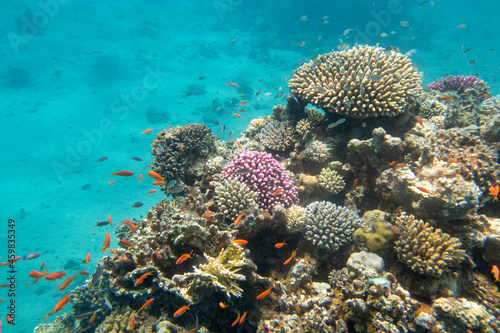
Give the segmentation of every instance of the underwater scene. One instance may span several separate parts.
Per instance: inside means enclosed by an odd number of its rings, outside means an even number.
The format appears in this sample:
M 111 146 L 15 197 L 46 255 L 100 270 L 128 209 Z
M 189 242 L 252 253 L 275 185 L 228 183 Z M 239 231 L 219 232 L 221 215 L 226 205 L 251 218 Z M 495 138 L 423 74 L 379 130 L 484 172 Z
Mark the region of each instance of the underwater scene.
M 98 1 L 64 0 L 21 0 L 4 2 L 0 16 L 2 66 L 0 76 L 2 146 L 0 256 L 0 333 L 57 333 L 124 332 L 151 333 L 284 332 L 484 333 L 500 332 L 500 199 L 500 73 L 498 28 L 500 5 L 496 1 L 406 0 L 365 1 L 159 0 Z

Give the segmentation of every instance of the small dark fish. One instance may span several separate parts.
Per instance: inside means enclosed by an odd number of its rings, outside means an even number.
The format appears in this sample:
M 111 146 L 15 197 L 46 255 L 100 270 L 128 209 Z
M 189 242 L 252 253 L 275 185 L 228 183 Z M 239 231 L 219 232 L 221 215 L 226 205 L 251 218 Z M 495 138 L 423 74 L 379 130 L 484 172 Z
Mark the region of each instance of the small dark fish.
M 106 156 L 104 156 L 95 161 L 97 162 L 101 162 L 106 160 L 109 158 Z
M 168 191 L 169 193 L 174 194 L 180 193 L 184 191 L 184 189 L 180 186 L 172 186 Z
M 310 138 L 309 142 L 308 140 L 305 146 L 306 148 L 311 145 L 314 141 L 313 137 L 311 140 Z
M 215 124 L 213 125 L 219 126 L 220 124 L 221 123 L 217 121 L 213 123 Z
M 225 124 L 224 126 L 223 124 L 221 129 L 224 134 L 225 132 Z
M 472 48 L 469 48 L 463 52 L 464 54 L 468 53 L 471 49 Z
M 231 137 L 232 133 L 233 135 L 233 130 L 230 130 L 229 135 L 228 133 L 228 137 Z
M 176 184 L 176 180 L 171 180 L 166 184 L 166 188 L 168 189 L 175 185 Z
M 350 87 L 348 86 L 350 85 L 345 84 L 343 87 L 344 90 L 351 91 Z
M 381 80 L 381 76 L 379 75 L 369 75 L 371 76 L 367 76 L 367 78 L 373 81 L 377 81 Z
M 143 160 L 141 158 L 137 157 L 130 157 L 130 159 L 134 159 L 132 160 L 140 162 Z
M 328 132 L 328 130 L 333 128 L 341 124 L 347 120 L 344 118 L 342 118 L 340 119 L 335 122 L 328 125 L 326 129 Z
M 99 265 L 96 270 L 94 274 L 92 275 L 92 279 L 90 284 L 90 288 L 91 287 L 98 283 L 100 278 L 102 275 L 104 270 L 102 265 Z
M 78 315 L 73 315 L 73 318 L 79 320 L 83 319 L 93 314 L 93 312 L 85 312 L 87 313 L 83 313 Z
M 468 65 L 474 65 L 476 63 L 477 59 L 475 59 L 470 61 L 469 60 Z
M 102 222 L 97 221 L 95 227 L 100 227 L 105 226 L 110 224 L 109 221 L 100 221 Z
M 246 168 L 242 168 L 238 170 L 234 173 L 240 175 L 242 174 L 245 174 L 251 171 L 249 170 L 251 169 Z
M 349 106 L 355 103 L 354 102 L 354 101 L 350 99 L 348 100 L 343 104 L 345 104 Z
M 186 96 L 190 96 L 194 93 L 191 92 L 188 92 L 187 91 Z
M 204 76 L 201 76 L 200 75 L 199 80 L 203 80 L 207 77 Z
M 143 206 L 143 203 L 141 202 L 137 202 L 132 205 L 130 206 L 136 208 Z
M 428 1 L 423 1 L 419 6 L 419 7 L 423 7 L 424 5 L 428 3 Z
M 91 184 L 84 184 L 86 185 L 82 186 L 81 190 L 84 191 L 89 190 L 91 188 Z
M 31 253 L 23 257 L 22 257 L 24 262 L 24 260 L 31 260 L 39 257 L 42 255 L 39 253 L 34 252 L 36 253 Z

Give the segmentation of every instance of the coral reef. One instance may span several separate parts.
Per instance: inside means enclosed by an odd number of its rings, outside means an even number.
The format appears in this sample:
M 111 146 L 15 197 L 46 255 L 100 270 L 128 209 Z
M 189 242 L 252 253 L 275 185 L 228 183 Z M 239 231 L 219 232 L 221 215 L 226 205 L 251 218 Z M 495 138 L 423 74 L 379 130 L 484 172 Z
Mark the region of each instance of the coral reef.
M 342 246 L 350 242 L 352 238 L 354 231 L 362 225 L 362 220 L 358 217 L 356 212 L 346 207 L 338 206 L 330 202 L 324 201 L 309 204 L 306 208 L 307 220 L 305 230 L 305 238 L 316 247 L 326 249 L 330 251 L 336 251 Z
M 395 236 L 394 232 L 391 229 L 391 225 L 384 221 L 375 221 L 371 224 L 367 223 L 366 219 L 363 216 L 363 219 L 368 226 L 364 228 L 357 229 L 354 234 L 354 239 L 359 247 L 360 243 L 364 244 L 368 250 L 375 252 L 381 250 L 389 248 L 390 245 Z
M 301 156 L 304 160 L 313 162 L 321 164 L 327 162 L 328 158 L 331 156 L 330 151 L 327 144 L 323 142 L 317 140 L 311 139 L 313 142 L 309 144 L 303 152 Z
M 430 89 L 437 90 L 441 92 L 450 92 L 450 91 L 459 95 L 464 95 L 471 96 L 477 104 L 481 103 L 486 97 L 485 96 L 489 95 L 488 91 L 489 89 L 484 81 L 475 76 L 460 76 L 446 75 L 441 79 L 431 82 L 428 86 Z
M 332 170 L 329 168 L 323 168 L 318 178 L 319 180 L 319 185 L 327 191 L 332 194 L 336 194 L 340 192 L 344 189 L 345 185 L 344 179 L 334 170 Z
M 311 121 L 310 121 L 307 119 L 303 119 L 299 121 L 296 126 L 296 131 L 300 136 L 304 136 L 306 133 L 310 132 L 313 128 Z
M 359 46 L 348 50 L 321 55 L 297 69 L 288 83 L 290 90 L 296 97 L 314 105 L 326 111 L 357 118 L 363 118 L 381 116 L 393 116 L 404 112 L 408 103 L 412 103 L 421 92 L 421 82 L 417 70 L 412 67 L 410 58 L 395 51 L 386 52 L 382 47 Z
M 297 205 L 293 205 L 287 209 L 286 214 L 287 228 L 292 232 L 303 232 L 305 229 L 307 221 L 307 213 L 306 208 Z
M 215 190 L 215 202 L 218 206 L 220 212 L 224 214 L 229 221 L 234 221 L 240 213 L 247 213 L 247 211 L 256 208 L 256 194 L 250 190 L 248 186 L 236 179 L 225 179 L 223 182 L 218 184 Z
M 285 208 L 290 206 L 295 203 L 298 203 L 298 196 L 297 188 L 294 183 L 290 180 L 286 170 L 270 154 L 261 152 L 249 151 L 243 151 L 226 165 L 221 173 L 221 179 L 237 179 L 241 182 L 246 184 L 251 190 L 257 194 L 257 201 L 261 209 L 270 210 L 277 204 L 283 204 Z
M 267 124 L 260 132 L 259 137 L 259 141 L 267 148 L 273 150 L 280 151 L 284 151 L 290 148 L 293 144 L 293 135 L 294 133 L 293 128 L 286 123 L 275 120 Z
M 190 168 L 199 158 L 207 156 L 215 151 L 215 147 L 214 143 L 215 135 L 203 124 L 194 123 L 174 128 L 171 127 L 158 133 L 152 145 L 151 155 L 155 156 L 152 162 L 153 170 L 165 178 L 166 182 L 173 180 L 182 181 L 186 182 Z
M 400 234 L 394 244 L 399 260 L 406 263 L 412 270 L 421 274 L 433 276 L 438 276 L 457 267 L 464 259 L 465 250 L 459 248 L 463 245 L 458 239 L 430 226 L 422 220 L 415 219 L 414 216 L 403 214 L 395 219 L 395 224 L 400 229 Z
M 364 251 L 356 252 L 352 253 L 347 262 L 347 267 L 349 272 L 355 275 L 360 274 L 367 268 L 371 268 L 375 270 L 379 274 L 383 273 L 384 267 L 384 263 L 383 258 L 376 254 Z

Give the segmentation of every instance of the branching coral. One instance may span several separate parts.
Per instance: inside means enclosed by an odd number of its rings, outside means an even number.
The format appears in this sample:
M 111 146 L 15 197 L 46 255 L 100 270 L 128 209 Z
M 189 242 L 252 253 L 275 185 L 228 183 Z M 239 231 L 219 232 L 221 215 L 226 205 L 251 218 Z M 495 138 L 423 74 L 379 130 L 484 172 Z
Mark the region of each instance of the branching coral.
M 459 95 L 471 95 L 476 103 L 480 103 L 485 99 L 488 94 L 489 87 L 487 87 L 484 81 L 475 76 L 461 76 L 445 75 L 442 79 L 431 82 L 428 86 L 430 89 L 437 90 L 441 92 L 447 92 L 451 91 Z
M 323 168 L 320 174 L 319 179 L 319 185 L 325 189 L 332 194 L 336 194 L 343 190 L 345 186 L 344 180 L 336 171 L 329 168 Z
M 460 264 L 465 259 L 464 255 L 465 251 L 460 248 L 462 244 L 458 239 L 442 232 L 440 229 L 435 229 L 423 221 L 415 219 L 413 215 L 407 215 L 403 214 L 395 220 L 396 225 L 399 229 L 400 233 L 399 237 L 395 242 L 394 246 L 400 260 L 405 263 L 414 271 L 423 274 L 433 276 L 439 276 Z
M 410 58 L 400 53 L 392 51 L 388 52 L 379 47 L 359 46 L 348 50 L 321 55 L 297 69 L 288 84 L 291 91 L 295 96 L 316 106 L 326 111 L 357 118 L 363 118 L 381 116 L 393 116 L 404 112 L 408 103 L 412 103 L 421 92 L 420 81 L 417 69 L 412 67 Z
M 234 222 L 238 215 L 249 209 L 256 207 L 256 194 L 250 190 L 248 186 L 236 179 L 227 179 L 220 183 L 216 187 L 215 201 L 219 208 L 219 211 L 223 213 L 227 219 Z
M 281 151 L 285 151 L 293 145 L 293 135 L 294 133 L 293 128 L 286 123 L 275 120 L 275 121 L 268 123 L 261 131 L 259 137 L 259 141 L 267 148 L 273 150 Z

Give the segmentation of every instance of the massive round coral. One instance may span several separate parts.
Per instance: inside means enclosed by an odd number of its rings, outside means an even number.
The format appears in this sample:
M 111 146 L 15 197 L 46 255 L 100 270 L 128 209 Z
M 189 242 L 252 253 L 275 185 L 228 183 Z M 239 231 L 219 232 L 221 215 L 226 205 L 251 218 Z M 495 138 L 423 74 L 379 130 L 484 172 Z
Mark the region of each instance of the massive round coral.
M 348 50 L 320 55 L 315 59 L 303 65 L 295 71 L 288 84 L 291 91 L 295 96 L 316 106 L 326 111 L 356 118 L 363 118 L 381 116 L 394 116 L 404 112 L 408 103 L 412 103 L 421 92 L 421 81 L 417 70 L 412 66 L 410 58 L 400 53 L 393 51 L 387 51 L 379 47 L 359 46 Z
M 297 187 L 289 177 L 286 169 L 281 166 L 277 160 L 267 153 L 252 151 L 243 151 L 226 165 L 221 173 L 221 179 L 237 179 L 247 185 L 251 190 L 257 194 L 257 200 L 259 207 L 266 210 L 270 210 L 277 204 L 281 204 L 285 207 L 288 207 L 295 203 L 298 203 L 298 194 Z

